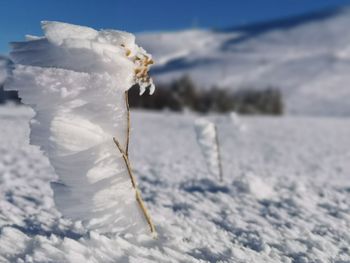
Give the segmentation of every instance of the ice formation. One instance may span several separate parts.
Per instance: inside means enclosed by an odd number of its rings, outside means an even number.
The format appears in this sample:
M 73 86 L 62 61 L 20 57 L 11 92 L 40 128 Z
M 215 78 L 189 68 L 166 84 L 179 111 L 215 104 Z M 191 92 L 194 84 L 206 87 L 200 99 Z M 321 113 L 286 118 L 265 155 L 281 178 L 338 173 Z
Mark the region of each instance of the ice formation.
M 197 138 L 197 141 L 200 147 L 210 172 L 211 173 L 221 180 L 223 179 L 220 157 L 218 137 L 217 136 L 217 130 L 215 124 L 203 118 L 195 120 L 195 130 Z
M 32 106 L 36 114 L 31 123 L 30 142 L 39 146 L 49 159 L 52 166 L 59 177 L 59 181 L 52 184 L 56 206 L 63 215 L 74 220 L 80 220 L 87 229 L 105 233 L 126 233 L 139 234 L 149 232 L 149 226 L 140 206 L 140 200 L 134 197 L 140 195 L 131 183 L 125 158 L 128 154 L 128 123 L 129 119 L 125 93 L 133 84 L 139 84 L 141 94 L 149 86 L 151 94 L 155 89 L 148 75 L 149 66 L 153 63 L 151 56 L 135 43 L 135 37 L 130 33 L 112 30 L 97 31 L 91 28 L 56 22 L 41 22 L 45 37 L 27 36 L 26 41 L 13 43 L 11 56 L 16 65 L 10 82 L 6 85 L 6 90 L 18 90 L 23 102 Z M 113 138 L 119 143 L 120 149 L 117 148 Z
M 229 115 L 229 117 L 231 121 L 234 128 L 239 131 L 242 132 L 246 131 L 247 129 L 245 125 L 242 121 L 239 116 L 236 112 L 231 112 Z

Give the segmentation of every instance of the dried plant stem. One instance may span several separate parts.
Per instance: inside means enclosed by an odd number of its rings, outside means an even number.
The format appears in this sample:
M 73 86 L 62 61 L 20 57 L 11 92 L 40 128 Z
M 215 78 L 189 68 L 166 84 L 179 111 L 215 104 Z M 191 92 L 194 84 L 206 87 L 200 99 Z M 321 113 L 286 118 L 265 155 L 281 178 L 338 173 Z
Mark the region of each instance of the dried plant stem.
M 133 187 L 135 189 L 136 195 L 136 199 L 143 214 L 150 228 L 151 233 L 155 235 L 156 235 L 156 232 L 155 227 L 149 214 L 147 210 L 136 183 L 136 180 L 132 172 L 132 170 L 128 155 L 129 142 L 130 138 L 130 111 L 128 101 L 128 94 L 126 90 L 125 95 L 125 99 L 127 111 L 127 137 L 125 150 L 124 151 L 122 147 L 118 140 L 114 137 L 113 140 L 115 144 L 119 150 L 122 155 Z
M 218 131 L 216 125 L 214 126 L 215 128 L 215 138 L 217 146 L 218 153 L 218 157 L 219 171 L 219 179 L 221 183 L 223 180 L 223 174 L 222 163 L 220 151 L 220 146 L 218 136 Z
M 125 151 L 127 157 L 128 155 L 129 148 L 130 132 L 130 110 L 128 96 L 128 91 L 125 91 L 125 101 L 127 112 L 127 131 L 126 146 Z
M 127 155 L 126 154 L 126 153 L 122 148 L 120 144 L 116 138 L 114 136 L 113 140 L 116 145 L 121 153 L 127 168 L 128 172 L 129 175 L 132 183 L 133 188 L 136 188 L 136 181 L 133 175 L 131 170 L 131 166 Z

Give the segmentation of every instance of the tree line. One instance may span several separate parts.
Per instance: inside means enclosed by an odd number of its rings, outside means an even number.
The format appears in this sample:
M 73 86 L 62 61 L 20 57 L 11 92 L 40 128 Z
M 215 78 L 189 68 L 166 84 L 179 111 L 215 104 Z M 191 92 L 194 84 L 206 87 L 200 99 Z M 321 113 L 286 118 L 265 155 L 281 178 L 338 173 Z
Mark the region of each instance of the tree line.
M 168 84 L 157 84 L 155 93 L 152 95 L 145 94 L 139 97 L 139 88 L 135 86 L 129 90 L 129 102 L 131 107 L 158 110 L 162 110 L 166 109 L 174 111 L 183 111 L 187 109 L 197 112 L 204 113 L 212 112 L 223 113 L 233 111 L 243 114 L 260 114 L 279 115 L 283 114 L 283 104 L 282 95 L 279 89 L 273 87 L 269 87 L 262 89 L 247 88 L 235 90 L 214 87 L 210 89 L 203 89 L 196 86 L 189 76 L 185 76 Z

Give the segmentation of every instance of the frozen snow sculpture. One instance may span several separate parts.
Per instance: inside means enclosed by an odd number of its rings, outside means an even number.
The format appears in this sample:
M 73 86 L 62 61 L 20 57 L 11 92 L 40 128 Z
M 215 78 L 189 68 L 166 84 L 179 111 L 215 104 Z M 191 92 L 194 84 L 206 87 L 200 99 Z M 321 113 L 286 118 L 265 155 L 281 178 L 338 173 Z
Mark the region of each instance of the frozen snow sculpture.
M 234 128 L 240 132 L 245 132 L 247 128 L 246 127 L 236 112 L 232 112 L 229 114 L 229 118 L 230 118 Z
M 223 180 L 223 174 L 222 170 L 220 153 L 219 148 L 219 143 L 217 133 L 217 129 L 214 123 L 202 118 L 195 120 L 195 130 L 197 138 L 197 141 L 201 149 L 203 155 L 206 161 L 209 171 L 214 175 L 221 181 Z
M 127 96 L 128 88 L 138 83 L 142 94 L 148 86 L 153 94 L 154 86 L 148 75 L 149 66 L 153 63 L 151 56 L 135 43 L 135 37 L 129 33 L 112 30 L 97 31 L 91 28 L 56 22 L 41 22 L 45 37 L 28 36 L 25 42 L 12 43 L 12 58 L 16 64 L 11 81 L 5 87 L 9 90 L 18 90 L 23 102 L 33 107 L 36 114 L 31 123 L 30 142 L 39 146 L 48 157 L 52 166 L 59 177 L 59 181 L 52 184 L 56 206 L 63 215 L 74 220 L 81 220 L 86 229 L 106 233 L 120 234 L 125 233 L 140 234 L 150 232 L 155 233 L 155 229 L 144 205 L 132 172 L 128 156 L 130 120 Z

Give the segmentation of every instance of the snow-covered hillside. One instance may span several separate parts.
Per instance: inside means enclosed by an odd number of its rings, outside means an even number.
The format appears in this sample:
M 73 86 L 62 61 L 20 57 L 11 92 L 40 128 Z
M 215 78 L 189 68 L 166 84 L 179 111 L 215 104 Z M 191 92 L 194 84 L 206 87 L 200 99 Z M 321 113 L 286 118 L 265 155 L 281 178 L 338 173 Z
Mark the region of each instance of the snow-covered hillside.
M 146 237 L 135 239 L 130 234 L 116 237 L 98 234 L 94 231 L 87 233 L 79 223 L 73 223 L 61 217 L 54 205 L 52 192 L 49 183 L 56 178 L 47 160 L 39 150 L 28 143 L 29 126 L 28 122 L 33 113 L 27 107 L 0 107 L 0 262 L 204 262 L 270 262 L 350 262 L 350 184 L 349 180 L 350 168 L 349 162 L 350 154 L 350 120 L 334 118 L 245 118 L 240 121 L 246 129 L 240 129 L 230 116 L 213 116 L 209 118 L 218 125 L 224 173 L 224 183 L 220 183 L 217 178 L 209 174 L 197 143 L 193 124 L 197 116 L 162 113 L 133 112 L 133 128 L 130 157 L 134 162 L 136 175 L 139 179 L 142 192 L 153 215 L 159 236 L 156 240 Z
M 248 26 L 227 30 L 191 30 L 178 32 L 150 33 L 138 34 L 137 41 L 154 56 L 156 63 L 153 72 L 157 81 L 166 81 L 188 74 L 200 85 L 206 87 L 217 85 L 231 89 L 276 87 L 281 89 L 284 95 L 288 112 L 295 114 L 324 115 L 350 115 L 350 8 L 342 8 L 273 22 Z

